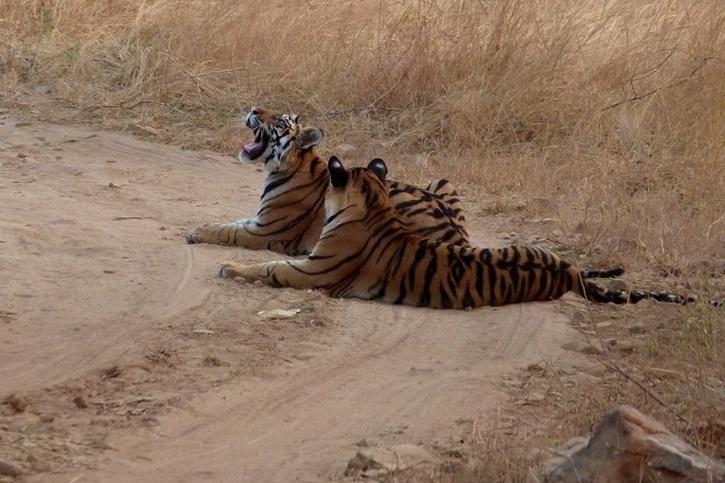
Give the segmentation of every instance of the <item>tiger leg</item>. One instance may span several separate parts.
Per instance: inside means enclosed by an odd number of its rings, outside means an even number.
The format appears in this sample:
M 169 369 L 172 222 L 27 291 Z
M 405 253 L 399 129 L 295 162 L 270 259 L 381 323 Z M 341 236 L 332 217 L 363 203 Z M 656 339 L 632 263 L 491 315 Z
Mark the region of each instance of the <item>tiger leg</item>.
M 236 222 L 219 224 L 211 223 L 204 224 L 188 232 L 184 236 L 188 244 L 197 244 L 202 243 L 241 247 L 254 250 L 267 249 L 279 253 L 291 255 L 301 255 L 308 252 L 293 245 L 287 241 L 280 239 L 280 234 L 266 235 L 256 232 L 252 229 L 260 226 L 255 219 L 249 220 L 244 219 Z
M 232 246 L 244 246 L 248 248 L 256 248 L 260 249 L 264 247 L 263 245 L 257 246 L 246 246 L 250 243 L 255 244 L 252 240 L 246 241 L 244 226 L 246 219 L 235 222 L 218 224 L 214 223 L 206 223 L 188 232 L 184 236 L 188 244 L 192 244 L 205 243 Z
M 319 279 L 310 269 L 308 260 L 302 260 L 275 261 L 251 265 L 242 265 L 231 263 L 223 263 L 220 267 L 218 273 L 221 278 L 228 279 L 240 277 L 248 281 L 261 281 L 266 284 L 276 287 L 288 287 L 300 289 L 307 289 L 319 287 Z

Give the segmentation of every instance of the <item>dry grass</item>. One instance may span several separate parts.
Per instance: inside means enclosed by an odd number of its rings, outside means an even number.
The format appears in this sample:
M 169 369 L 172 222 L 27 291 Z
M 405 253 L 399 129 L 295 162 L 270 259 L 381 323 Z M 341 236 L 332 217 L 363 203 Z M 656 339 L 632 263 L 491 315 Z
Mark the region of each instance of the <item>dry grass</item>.
M 523 231 L 543 230 L 532 219 L 555 220 L 544 229 L 556 233 L 589 263 L 623 263 L 636 281 L 709 294 L 723 289 L 725 272 L 725 15 L 721 0 L 618 0 L 592 1 L 482 0 L 478 1 L 408 0 L 389 1 L 275 0 L 16 0 L 0 2 L 0 92 L 6 104 L 21 105 L 48 115 L 113 127 L 139 126 L 163 140 L 233 152 L 238 116 L 253 104 L 300 113 L 304 121 L 326 127 L 328 151 L 343 142 L 355 145 L 356 163 L 376 154 L 388 157 L 393 172 L 414 181 L 444 175 L 459 184 L 471 213 L 480 212 L 486 196 L 495 196 L 496 212 L 515 207 Z M 658 368 L 688 375 L 685 379 L 668 378 L 663 392 L 701 390 L 722 361 L 722 328 L 722 314 L 696 311 L 676 314 L 667 342 L 654 327 L 637 363 L 644 367 L 660 354 Z M 627 386 L 606 387 L 603 399 L 587 398 L 556 436 L 581 430 Z M 701 407 L 694 397 L 683 397 L 683 412 Z M 505 447 L 484 449 L 494 455 L 512 454 Z M 672 358 L 661 358 L 663 343 Z

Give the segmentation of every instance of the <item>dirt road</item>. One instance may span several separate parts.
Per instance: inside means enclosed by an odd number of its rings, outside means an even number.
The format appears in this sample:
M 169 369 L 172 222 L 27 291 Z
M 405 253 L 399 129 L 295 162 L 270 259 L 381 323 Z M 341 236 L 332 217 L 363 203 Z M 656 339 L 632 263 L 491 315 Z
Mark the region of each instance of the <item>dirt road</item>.
M 22 120 L 6 112 L 0 118 L 0 395 L 0 459 L 20 467 L 30 481 L 322 481 L 339 479 L 356 442 L 365 438 L 384 444 L 407 442 L 426 445 L 467 436 L 475 419 L 489 417 L 507 399 L 500 386 L 502 376 L 539 360 L 575 361 L 576 355 L 561 348 L 577 336 L 554 302 L 464 311 L 433 311 L 363 302 L 331 300 L 319 294 L 266 288 L 215 279 L 216 266 L 224 260 L 266 260 L 278 257 L 271 253 L 183 243 L 182 233 L 203 221 L 232 220 L 255 211 L 262 174 L 253 166 L 241 166 L 230 157 L 147 143 L 129 135 Z M 292 320 L 265 320 L 257 312 L 273 308 L 298 308 L 301 314 Z M 493 241 L 481 232 L 473 235 L 480 244 Z

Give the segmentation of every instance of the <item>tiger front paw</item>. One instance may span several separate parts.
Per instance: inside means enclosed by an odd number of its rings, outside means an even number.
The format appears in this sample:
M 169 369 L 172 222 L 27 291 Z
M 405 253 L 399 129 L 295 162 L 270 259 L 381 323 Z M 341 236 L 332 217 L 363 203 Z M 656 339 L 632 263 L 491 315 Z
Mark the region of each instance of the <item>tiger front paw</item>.
M 219 239 L 220 227 L 224 226 L 213 223 L 205 223 L 184 234 L 185 241 L 189 244 L 212 243 L 225 244 Z
M 234 264 L 230 263 L 222 263 L 219 268 L 218 273 L 219 277 L 223 279 L 231 279 L 240 276 L 239 272 L 236 268 Z
M 203 226 L 194 229 L 184 234 L 184 237 L 188 245 L 189 244 L 196 244 L 204 242 L 203 231 Z
M 196 235 L 194 230 L 187 232 L 184 235 L 185 241 L 189 244 L 194 244 L 201 243 L 201 241 L 197 235 Z

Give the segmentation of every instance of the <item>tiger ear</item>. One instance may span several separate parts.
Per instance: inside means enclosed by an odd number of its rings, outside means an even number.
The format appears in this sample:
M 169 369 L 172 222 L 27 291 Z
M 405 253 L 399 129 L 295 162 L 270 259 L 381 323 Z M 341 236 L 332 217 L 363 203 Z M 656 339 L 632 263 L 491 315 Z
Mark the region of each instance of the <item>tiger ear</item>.
M 291 116 L 292 121 L 297 124 L 299 119 L 299 115 L 294 114 L 294 115 Z
M 377 176 L 380 181 L 384 183 L 388 172 L 387 167 L 384 161 L 380 158 L 376 158 L 371 160 L 367 167 L 367 169 L 373 172 Z
M 331 185 L 335 188 L 344 188 L 347 183 L 348 179 L 348 173 L 344 167 L 341 162 L 337 157 L 333 155 L 330 158 L 328 162 L 328 170 L 329 172 Z
M 307 128 L 300 134 L 299 138 L 298 143 L 301 149 L 304 150 L 310 149 L 318 145 L 322 142 L 324 135 L 323 130 L 318 128 Z

